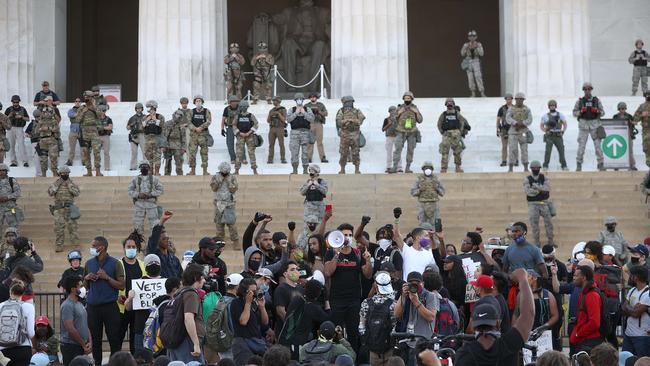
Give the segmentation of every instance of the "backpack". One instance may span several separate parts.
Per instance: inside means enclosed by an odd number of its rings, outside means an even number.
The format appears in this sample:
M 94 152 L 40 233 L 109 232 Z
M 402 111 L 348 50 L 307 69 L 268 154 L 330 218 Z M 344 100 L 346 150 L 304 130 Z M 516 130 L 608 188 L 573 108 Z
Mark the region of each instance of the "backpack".
M 436 315 L 434 333 L 444 336 L 456 334 L 460 332 L 460 319 L 457 307 L 453 302 L 446 298 L 442 298 L 440 301 L 440 307 Z
M 603 265 L 595 269 L 594 274 L 594 281 L 598 287 L 604 294 L 607 298 L 614 298 L 618 299 L 619 295 L 618 284 L 622 284 L 622 272 L 621 268 L 617 266 L 607 265 Z
M 160 338 L 164 347 L 167 348 L 177 348 L 184 341 L 187 336 L 187 333 L 184 322 L 183 299 L 184 294 L 190 291 L 196 292 L 196 290 L 192 288 L 185 288 L 178 293 L 167 305 L 163 313 L 164 317 L 163 321 L 160 327 Z
M 392 302 L 390 299 L 385 301 L 381 304 L 377 304 L 371 299 L 368 300 L 369 307 L 366 319 L 365 344 L 370 351 L 377 353 L 382 353 L 391 348 L 391 334 L 392 328 L 391 313 L 390 309 Z
M 612 303 L 607 301 L 607 299 L 601 291 L 597 287 L 593 288 L 584 295 L 582 301 L 579 305 L 579 310 L 584 311 L 587 315 L 588 313 L 586 306 L 585 307 L 586 296 L 588 293 L 594 291 L 599 295 L 601 302 L 601 306 L 600 323 L 599 332 L 602 337 L 606 337 L 608 335 L 612 332 L 611 320 L 612 310 Z
M 234 335 L 233 325 L 231 317 L 230 305 L 234 298 L 229 296 L 227 297 L 223 297 L 217 304 L 208 317 L 206 324 L 206 344 L 209 348 L 218 352 L 226 352 L 231 348 Z
M 317 338 L 308 343 L 304 346 L 305 356 L 301 362 L 306 363 L 313 363 L 317 361 L 323 361 L 331 363 L 333 343 L 331 341 L 325 342 L 320 342 Z
M 164 300 L 156 307 L 151 307 L 149 316 L 146 321 L 143 333 L 143 344 L 144 348 L 150 350 L 155 354 L 161 351 L 164 347 L 160 337 L 160 330 L 161 326 L 160 319 L 160 315 L 164 313 L 165 306 L 172 300 Z
M 26 325 L 21 303 L 15 300 L 6 300 L 0 308 L 0 346 L 7 348 L 11 347 L 20 346 L 27 338 Z

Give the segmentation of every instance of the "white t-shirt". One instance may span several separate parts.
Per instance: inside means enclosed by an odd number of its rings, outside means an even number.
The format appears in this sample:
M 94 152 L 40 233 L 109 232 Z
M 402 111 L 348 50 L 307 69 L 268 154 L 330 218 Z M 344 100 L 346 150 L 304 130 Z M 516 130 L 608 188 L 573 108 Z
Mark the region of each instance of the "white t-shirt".
M 26 327 L 27 334 L 28 338 L 20 345 L 22 346 L 32 346 L 31 340 L 35 334 L 35 309 L 32 303 L 25 302 L 21 302 L 21 306 Z M 7 301 L 0 303 L 0 309 L 4 305 Z M 6 347 L 0 347 L 0 349 L 4 349 Z
M 424 272 L 427 267 L 433 267 L 434 269 L 438 269 L 430 249 L 417 250 L 405 244 L 400 252 L 403 258 L 403 280 L 407 281 L 408 274 L 414 271 L 421 273 Z
M 627 326 L 625 330 L 625 335 L 630 337 L 647 336 L 649 335 L 645 332 L 650 329 L 650 315 L 645 311 L 641 316 L 641 318 L 636 318 L 629 317 L 627 321 Z M 626 297 L 628 304 L 632 307 L 639 303 L 650 307 L 650 292 L 648 286 L 640 291 L 635 287 L 629 291 Z

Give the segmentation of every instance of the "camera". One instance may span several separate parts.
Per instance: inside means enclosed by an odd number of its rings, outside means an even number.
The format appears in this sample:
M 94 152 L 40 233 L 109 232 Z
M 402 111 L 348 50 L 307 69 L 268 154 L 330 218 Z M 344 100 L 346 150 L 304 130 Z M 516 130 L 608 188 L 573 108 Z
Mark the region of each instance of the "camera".
M 264 294 L 265 295 L 263 291 L 259 290 L 256 293 L 256 297 L 257 299 L 261 299 L 264 298 Z
M 419 287 L 417 284 L 413 283 L 409 283 L 408 287 L 409 291 L 409 292 L 414 293 L 418 293 Z

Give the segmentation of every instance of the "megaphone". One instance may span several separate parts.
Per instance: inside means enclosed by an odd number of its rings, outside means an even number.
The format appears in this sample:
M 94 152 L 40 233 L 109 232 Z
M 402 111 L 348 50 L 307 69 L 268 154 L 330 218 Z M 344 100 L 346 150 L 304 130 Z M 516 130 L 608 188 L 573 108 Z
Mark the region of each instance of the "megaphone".
M 329 233 L 326 240 L 328 245 L 332 248 L 337 249 L 335 248 L 339 248 L 345 244 L 346 239 L 344 235 L 341 231 L 337 230 L 336 230 Z

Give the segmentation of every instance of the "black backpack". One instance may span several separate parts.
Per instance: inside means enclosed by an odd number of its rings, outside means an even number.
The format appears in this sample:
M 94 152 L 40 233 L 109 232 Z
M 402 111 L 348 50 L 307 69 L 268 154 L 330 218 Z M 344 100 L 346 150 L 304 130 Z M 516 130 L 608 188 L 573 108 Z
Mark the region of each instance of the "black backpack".
M 192 288 L 187 288 L 182 290 L 168 303 L 163 312 L 164 316 L 162 324 L 160 328 L 160 338 L 165 348 L 177 348 L 187 337 L 187 331 L 184 322 L 184 310 L 183 297 L 185 293 L 196 290 Z
M 365 344 L 370 351 L 377 353 L 382 353 L 391 347 L 391 336 L 392 326 L 390 309 L 392 302 L 391 300 L 387 300 L 380 304 L 376 304 L 369 298 L 369 307 L 366 319 Z
M 612 312 L 616 312 L 612 303 L 607 301 L 607 299 L 601 291 L 597 287 L 593 287 L 590 291 L 585 294 L 581 303 L 580 302 L 579 310 L 583 311 L 588 315 L 588 310 L 585 304 L 587 294 L 592 291 L 596 292 L 599 296 L 601 301 L 601 306 L 600 323 L 599 332 L 601 337 L 605 337 L 612 332 L 612 327 L 611 323 Z

